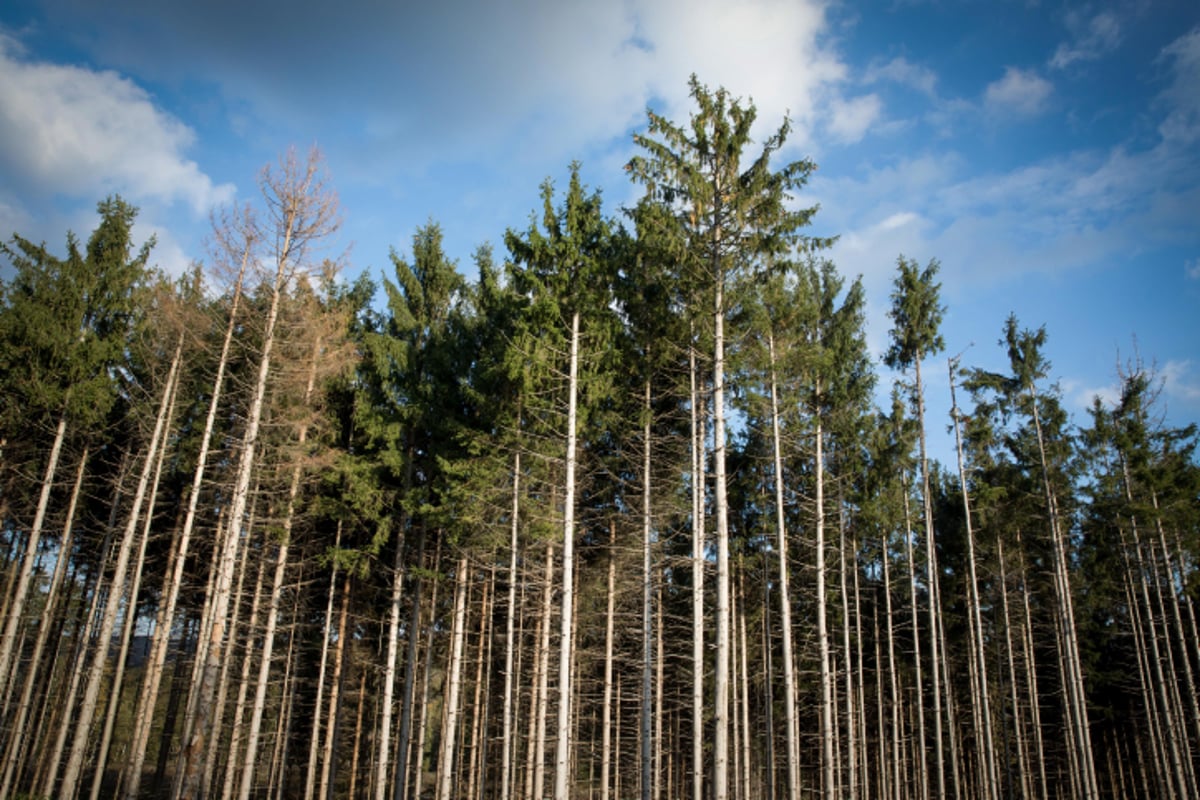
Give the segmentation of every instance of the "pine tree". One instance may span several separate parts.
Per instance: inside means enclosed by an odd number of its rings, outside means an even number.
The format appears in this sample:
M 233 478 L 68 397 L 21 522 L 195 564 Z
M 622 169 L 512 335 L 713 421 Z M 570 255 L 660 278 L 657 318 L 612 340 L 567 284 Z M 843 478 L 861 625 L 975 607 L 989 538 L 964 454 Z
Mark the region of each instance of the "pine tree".
M 729 790 L 729 735 L 731 644 L 729 534 L 729 509 L 726 470 L 726 428 L 725 327 L 740 277 L 755 271 L 766 257 L 784 252 L 797 241 L 799 229 L 809 222 L 816 208 L 793 210 L 786 205 L 790 192 L 802 186 L 815 165 L 800 160 L 773 171 L 770 158 L 783 146 L 791 127 L 786 120 L 764 143 L 761 152 L 743 168 L 743 152 L 750 143 L 756 108 L 731 97 L 725 89 L 709 90 L 692 75 L 689 91 L 698 108 L 686 126 L 679 126 L 649 111 L 649 133 L 635 135 L 635 141 L 645 152 L 627 165 L 636 180 L 646 185 L 652 197 L 670 208 L 680 221 L 687 242 L 688 258 L 683 280 L 695 284 L 698 296 L 710 302 L 712 342 L 712 426 L 717 583 L 713 775 L 715 800 L 726 800 Z M 696 319 L 703 318 L 698 307 L 687 310 Z M 694 736 L 701 736 L 698 719 Z
M 574 617 L 577 449 L 580 424 L 580 396 L 596 393 L 599 375 L 581 376 L 579 364 L 598 360 L 581 356 L 581 346 L 592 352 L 605 353 L 611 325 L 611 247 L 608 223 L 602 218 L 599 194 L 586 195 L 579 177 L 579 166 L 573 163 L 569 187 L 561 208 L 553 208 L 553 185 L 549 182 L 543 183 L 541 229 L 533 224 L 523 238 L 510 232 L 505 239 L 516 265 L 515 282 L 518 290 L 529 294 L 539 336 L 567 347 L 566 420 L 563 501 L 563 564 L 559 667 L 554 796 L 556 800 L 566 800 L 570 775 Z

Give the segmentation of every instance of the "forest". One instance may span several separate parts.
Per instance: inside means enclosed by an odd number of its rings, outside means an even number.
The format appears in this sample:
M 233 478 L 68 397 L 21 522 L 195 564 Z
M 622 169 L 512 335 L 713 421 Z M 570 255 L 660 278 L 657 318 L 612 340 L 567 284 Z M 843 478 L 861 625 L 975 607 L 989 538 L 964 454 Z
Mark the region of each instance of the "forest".
M 465 278 L 434 221 L 419 227 L 382 281 L 343 278 L 344 263 L 321 256 L 341 217 L 320 153 L 287 153 L 260 173 L 258 201 L 215 212 L 207 255 L 182 277 L 153 269 L 153 244 L 134 246 L 135 208 L 116 195 L 100 201 L 98 227 L 60 249 L 12 234 L 0 248 L 10 276 L 0 283 L 0 798 L 348 798 L 408 800 L 801 800 L 1200 798 L 1199 623 L 1200 489 L 1197 429 L 1167 426 L 1154 370 L 1136 359 L 1119 368 L 1119 402 L 1095 401 L 1085 422 L 1070 419 L 1045 357 L 1046 328 L 996 318 L 1005 371 L 985 371 L 945 355 L 938 265 L 880 253 L 895 266 L 885 364 L 896 385 L 883 387 L 866 342 L 864 286 L 841 275 L 795 198 L 817 165 L 780 159 L 790 125 L 753 142 L 754 106 L 693 81 L 691 118 L 681 124 L 650 112 L 626 171 L 642 195 L 633 208 L 606 208 L 571 165 L 566 187 L 542 183 L 542 206 L 503 236 L 503 257 L 481 245 Z M 929 375 L 949 376 L 950 418 L 926 415 Z M 927 432 L 950 428 L 956 447 L 950 464 L 929 455 Z

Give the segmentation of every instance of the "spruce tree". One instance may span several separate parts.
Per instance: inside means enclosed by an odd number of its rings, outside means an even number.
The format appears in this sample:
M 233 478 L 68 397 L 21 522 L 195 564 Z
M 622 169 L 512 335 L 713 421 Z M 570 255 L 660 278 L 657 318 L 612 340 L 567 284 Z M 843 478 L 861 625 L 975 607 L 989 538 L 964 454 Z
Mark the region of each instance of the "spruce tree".
M 786 141 L 791 126 L 787 120 L 763 144 L 760 153 L 743 160 L 757 115 L 753 104 L 745 105 L 722 88 L 712 91 L 692 75 L 688 88 L 697 108 L 686 125 L 675 124 L 649 110 L 649 133 L 635 135 L 635 142 L 644 152 L 627 165 L 635 180 L 646 185 L 651 196 L 674 212 L 684 231 L 688 255 L 681 280 L 696 288 L 693 296 L 708 306 L 707 314 L 699 304 L 686 310 L 691 319 L 710 321 L 712 338 L 712 435 L 716 529 L 717 602 L 715 632 L 713 796 L 717 800 L 726 800 L 729 790 L 729 705 L 731 654 L 729 507 L 726 468 L 727 455 L 725 326 L 734 307 L 738 281 L 762 267 L 763 259 L 786 252 L 800 238 L 800 229 L 809 223 L 816 208 L 789 208 L 790 193 L 803 185 L 815 167 L 811 161 L 795 161 L 775 170 L 770 162 Z M 694 736 L 701 737 L 701 720 L 694 720 Z M 704 766 L 695 762 L 693 768 L 698 775 Z M 702 670 L 695 664 L 697 681 Z

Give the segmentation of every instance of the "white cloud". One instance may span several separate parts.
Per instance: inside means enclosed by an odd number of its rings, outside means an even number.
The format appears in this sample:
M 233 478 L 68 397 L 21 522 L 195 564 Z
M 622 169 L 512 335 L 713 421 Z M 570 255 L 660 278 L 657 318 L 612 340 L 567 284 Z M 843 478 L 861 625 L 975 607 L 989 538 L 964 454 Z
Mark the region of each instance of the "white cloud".
M 1081 411 L 1086 411 L 1092 408 L 1094 400 L 1098 398 L 1104 407 L 1111 409 L 1119 403 L 1121 395 L 1121 388 L 1119 383 L 1115 382 L 1099 386 L 1091 385 L 1087 381 L 1075 378 L 1062 378 L 1059 383 L 1064 397 L 1069 405 Z
M 936 73 L 926 67 L 911 63 L 902 57 L 897 57 L 884 64 L 872 64 L 867 70 L 864 76 L 864 83 L 871 84 L 883 81 L 888 81 L 914 89 L 932 98 L 936 94 L 937 78 Z
M 183 200 L 199 214 L 234 195 L 232 185 L 214 186 L 210 178 L 182 154 L 194 141 L 193 131 L 155 105 L 153 98 L 133 82 L 112 72 L 23 60 L 18 43 L 0 33 L 0 168 L 19 182 L 48 195 L 61 194 L 92 199 L 105 192 L 119 192 L 135 202 L 146 197 L 164 201 Z
M 882 102 L 877 94 L 869 94 L 849 99 L 835 99 L 831 105 L 831 115 L 828 125 L 829 132 L 838 140 L 844 143 L 854 143 L 860 141 L 875 122 L 880 118 L 882 111 Z
M 1200 381 L 1194 374 L 1194 363 L 1188 359 L 1181 360 L 1168 360 L 1162 368 L 1160 373 L 1163 380 L 1163 386 L 1168 399 L 1173 398 L 1178 399 L 1186 405 L 1200 404 Z
M 1024 70 L 1013 67 L 1007 67 L 1002 78 L 988 85 L 985 92 L 985 103 L 989 110 L 999 113 L 1014 113 L 1025 116 L 1032 116 L 1041 111 L 1053 90 L 1052 84 L 1031 70 Z
M 1180 145 L 1187 145 L 1200 139 L 1200 93 L 1197 89 L 1200 84 L 1200 28 L 1196 28 L 1174 41 L 1163 50 L 1162 58 L 1170 62 L 1172 73 L 1172 83 L 1159 99 L 1169 110 L 1158 130 L 1165 141 Z
M 1200 257 L 1189 261 L 1185 262 L 1185 273 L 1188 278 L 1192 280 L 1200 280 Z
M 833 86 L 844 79 L 847 68 L 822 39 L 827 29 L 826 0 L 629 0 L 614 3 L 531 0 L 496 3 L 456 0 L 433 4 L 304 4 L 299 14 L 292 0 L 261 0 L 249 6 L 238 0 L 215 0 L 202 4 L 115 0 L 101 9 L 81 0 L 52 0 L 62 17 L 96 31 L 88 37 L 98 61 L 166 81 L 189 80 L 201 74 L 218 86 L 225 102 L 251 118 L 255 131 L 310 130 L 340 116 L 356 135 L 340 155 L 325 142 L 329 155 L 366 176 L 389 174 L 386 168 L 431 169 L 444 160 L 490 163 L 505 158 L 526 173 L 550 159 L 563 163 L 644 123 L 646 105 L 680 122 L 693 107 L 686 94 L 689 74 L 712 86 L 723 85 L 735 96 L 755 101 L 761 122 L 757 135 L 772 131 L 789 112 L 795 125 L 794 145 L 804 147 Z
M 1064 69 L 1077 62 L 1093 61 L 1101 58 L 1116 49 L 1121 40 L 1121 30 L 1119 21 L 1112 12 L 1103 12 L 1089 19 L 1077 14 L 1068 15 L 1067 23 L 1072 35 L 1072 41 L 1060 43 L 1049 62 L 1051 69 Z

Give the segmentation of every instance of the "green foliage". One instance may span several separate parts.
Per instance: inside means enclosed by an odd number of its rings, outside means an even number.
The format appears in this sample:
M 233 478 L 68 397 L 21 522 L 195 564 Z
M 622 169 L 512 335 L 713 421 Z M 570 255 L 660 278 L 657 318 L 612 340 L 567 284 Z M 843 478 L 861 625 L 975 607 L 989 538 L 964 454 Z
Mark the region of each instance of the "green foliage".
M 897 272 L 891 297 L 892 307 L 889 313 L 894 325 L 890 332 L 891 343 L 884 357 L 885 364 L 894 369 L 906 369 L 926 357 L 942 351 L 945 345 L 939 329 L 946 308 L 940 304 L 940 283 L 934 282 L 941 265 L 936 259 L 931 260 L 924 270 L 920 270 L 917 263 L 900 255 L 897 261 Z
M 15 235 L 0 250 L 17 271 L 11 283 L 0 287 L 0 372 L 6 376 L 0 418 L 6 429 L 64 414 L 86 428 L 104 418 L 117 400 L 122 365 L 143 308 L 143 294 L 148 277 L 147 264 L 153 239 L 134 252 L 132 230 L 137 210 L 115 195 L 97 204 L 101 220 L 81 251 L 76 237 L 68 233 L 66 258 L 56 257 L 44 246 Z

